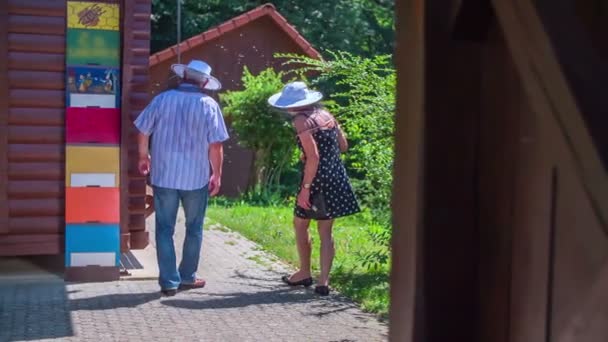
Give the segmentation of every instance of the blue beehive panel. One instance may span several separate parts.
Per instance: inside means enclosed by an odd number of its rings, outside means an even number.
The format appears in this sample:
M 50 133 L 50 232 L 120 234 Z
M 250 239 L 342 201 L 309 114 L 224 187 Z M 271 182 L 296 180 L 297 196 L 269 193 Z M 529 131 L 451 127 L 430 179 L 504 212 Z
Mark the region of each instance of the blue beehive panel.
M 67 224 L 65 233 L 66 239 L 66 266 L 71 266 L 70 261 L 73 253 L 97 253 L 115 253 L 116 266 L 118 266 L 120 261 L 120 228 L 118 224 Z

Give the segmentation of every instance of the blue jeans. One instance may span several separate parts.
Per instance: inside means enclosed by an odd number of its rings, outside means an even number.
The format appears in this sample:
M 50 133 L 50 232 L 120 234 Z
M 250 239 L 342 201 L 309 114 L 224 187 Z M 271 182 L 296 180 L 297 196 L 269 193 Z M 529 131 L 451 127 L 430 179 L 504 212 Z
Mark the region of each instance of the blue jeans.
M 154 193 L 156 229 L 155 233 L 158 265 L 159 265 L 159 283 L 162 289 L 176 289 L 182 283 L 193 283 L 196 279 L 196 272 L 198 268 L 203 236 L 203 224 L 208 201 L 208 190 L 207 186 L 201 189 L 188 191 L 164 188 L 154 186 Z M 184 209 L 186 220 L 186 234 L 183 249 L 182 260 L 178 269 L 176 265 L 176 256 L 173 237 L 175 229 L 176 220 L 180 199 Z

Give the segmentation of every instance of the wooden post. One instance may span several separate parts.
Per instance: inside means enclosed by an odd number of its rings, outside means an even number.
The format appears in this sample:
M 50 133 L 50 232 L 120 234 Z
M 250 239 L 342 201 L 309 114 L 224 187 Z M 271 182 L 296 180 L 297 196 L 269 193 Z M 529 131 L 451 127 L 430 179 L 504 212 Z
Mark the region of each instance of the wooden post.
M 392 203 L 393 216 L 392 269 L 391 276 L 390 341 L 423 341 L 422 299 L 422 275 L 421 271 L 422 251 L 422 196 L 425 113 L 424 104 L 424 59 L 425 53 L 424 34 L 425 0 L 407 0 L 397 2 L 397 48 L 395 58 L 398 73 L 395 142 L 394 187 Z

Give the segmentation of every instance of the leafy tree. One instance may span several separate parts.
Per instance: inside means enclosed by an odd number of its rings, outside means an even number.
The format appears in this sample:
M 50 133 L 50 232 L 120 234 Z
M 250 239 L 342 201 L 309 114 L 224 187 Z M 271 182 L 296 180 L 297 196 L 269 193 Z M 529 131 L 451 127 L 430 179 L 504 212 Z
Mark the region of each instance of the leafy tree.
M 299 1 L 295 0 L 274 0 L 274 5 L 313 45 L 321 50 L 342 50 L 370 57 L 377 54 L 392 53 L 394 38 L 394 0 L 338 0 L 334 1 L 316 0 Z M 230 0 L 182 0 L 182 38 L 187 39 L 244 12 L 266 3 L 266 1 Z M 176 0 L 152 0 L 152 36 L 151 49 L 153 53 L 176 44 Z
M 283 87 L 282 73 L 277 73 L 271 68 L 265 70 L 255 76 L 245 67 L 242 79 L 244 89 L 240 91 L 230 91 L 220 96 L 225 114 L 229 119 L 241 145 L 255 151 L 256 184 L 263 189 L 276 187 L 280 184 L 281 176 L 286 168 L 292 165 L 294 160 L 296 147 L 294 139 L 294 133 L 289 121 L 285 115 L 271 109 L 267 103 L 267 99 Z

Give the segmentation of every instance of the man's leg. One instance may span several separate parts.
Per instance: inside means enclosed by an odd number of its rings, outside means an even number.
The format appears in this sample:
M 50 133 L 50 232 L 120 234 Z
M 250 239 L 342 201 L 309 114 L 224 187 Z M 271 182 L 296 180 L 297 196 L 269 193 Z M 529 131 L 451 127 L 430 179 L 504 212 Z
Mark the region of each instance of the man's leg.
M 179 272 L 183 283 L 187 285 L 195 283 L 196 279 L 196 272 L 198 268 L 203 236 L 203 224 L 208 201 L 208 187 L 202 189 L 190 191 L 180 191 L 181 197 L 186 219 L 186 234 L 183 247 L 183 254 L 181 263 L 179 268 Z
M 159 268 L 159 283 L 162 290 L 177 289 L 181 281 L 176 264 L 176 259 L 173 236 L 174 234 L 176 219 L 179 203 L 179 194 L 177 190 L 158 187 L 154 187 L 154 197 L 155 213 L 156 229 L 155 233 L 156 241 L 157 256 Z

